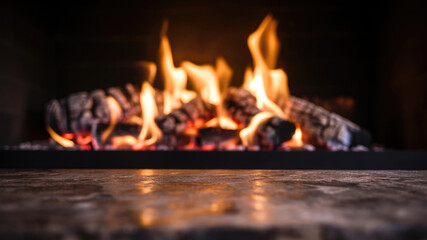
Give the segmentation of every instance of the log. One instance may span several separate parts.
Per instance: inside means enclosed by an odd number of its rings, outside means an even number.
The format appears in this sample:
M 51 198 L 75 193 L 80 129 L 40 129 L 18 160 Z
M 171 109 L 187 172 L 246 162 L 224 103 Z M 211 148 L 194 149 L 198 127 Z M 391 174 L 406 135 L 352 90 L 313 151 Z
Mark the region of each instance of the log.
M 289 120 L 294 122 L 300 126 L 303 133 L 303 140 L 318 147 L 325 147 L 332 150 L 346 150 L 350 147 L 357 146 L 357 145 L 370 146 L 371 142 L 371 137 L 370 133 L 351 121 L 340 116 L 312 103 L 297 97 L 292 96 L 289 103 L 284 107 L 284 111 L 288 114 Z
M 215 117 L 216 113 L 216 107 L 213 105 L 203 101 L 201 97 L 198 96 L 193 99 L 187 103 L 183 104 L 180 108 L 176 109 L 169 113 L 169 114 L 157 117 L 155 121 L 158 126 L 165 135 L 178 135 L 183 134 L 185 130 L 194 126 L 200 121 L 205 122 Z
M 262 112 L 256 105 L 256 98 L 247 90 L 240 88 L 231 88 L 228 92 L 224 100 L 224 106 L 234 121 L 241 126 L 246 127 L 248 126 L 255 115 Z M 281 118 L 277 116 L 273 116 L 258 126 L 257 130 L 257 141 L 256 141 L 261 148 L 267 150 L 276 148 L 284 142 L 291 139 L 295 131 L 295 126 L 293 123 Z
M 234 121 L 239 124 L 241 128 L 248 126 L 252 118 L 258 113 L 262 112 L 256 105 L 256 98 L 248 91 L 244 89 L 240 88 L 231 88 L 227 93 L 224 99 L 224 106 Z
M 139 94 L 131 84 L 126 84 L 125 87 L 112 87 L 106 90 L 108 95 L 113 97 L 119 104 L 122 110 L 122 111 L 124 118 L 128 118 L 135 115 L 140 113 L 141 111 L 139 100 Z
M 198 136 L 196 140 L 196 142 L 197 146 L 202 147 L 212 146 L 214 150 L 215 149 L 221 149 L 226 148 L 228 144 L 237 144 L 239 140 L 239 130 L 224 129 L 217 127 L 209 127 L 207 128 L 200 128 L 198 131 Z
M 98 89 L 91 92 L 81 92 L 72 94 L 65 98 L 58 100 L 54 99 L 49 102 L 46 108 L 46 124 L 56 131 L 61 134 L 71 132 L 77 134 L 91 132 L 92 125 L 96 121 L 105 123 L 109 123 L 110 111 L 107 102 L 107 97 L 110 96 L 114 98 L 121 107 L 123 119 L 129 118 L 133 116 L 141 114 L 139 90 L 131 84 L 127 84 L 123 87 L 111 87 L 106 90 Z M 155 99 L 158 106 L 163 105 L 163 96 L 160 91 L 156 91 Z

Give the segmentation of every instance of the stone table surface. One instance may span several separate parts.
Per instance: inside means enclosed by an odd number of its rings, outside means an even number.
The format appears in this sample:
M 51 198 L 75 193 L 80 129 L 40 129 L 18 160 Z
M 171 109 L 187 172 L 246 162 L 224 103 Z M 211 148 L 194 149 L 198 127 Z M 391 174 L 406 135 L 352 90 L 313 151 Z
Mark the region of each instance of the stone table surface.
M 0 239 L 280 239 L 427 239 L 427 171 L 367 171 L 229 170 L 12 170 L 2 169 L 0 173 Z

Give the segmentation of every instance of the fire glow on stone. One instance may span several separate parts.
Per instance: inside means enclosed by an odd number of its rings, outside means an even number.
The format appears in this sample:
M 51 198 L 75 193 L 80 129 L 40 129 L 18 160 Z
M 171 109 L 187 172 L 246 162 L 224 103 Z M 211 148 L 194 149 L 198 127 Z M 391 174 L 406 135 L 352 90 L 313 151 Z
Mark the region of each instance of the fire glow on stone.
M 288 120 L 288 114 L 284 105 L 291 106 L 287 74 L 281 69 L 277 69 L 276 66 L 280 45 L 276 32 L 278 22 L 271 15 L 267 15 L 258 28 L 248 38 L 247 42 L 253 61 L 253 68 L 249 67 L 246 70 L 242 87 L 251 93 L 256 99 L 256 106 L 261 111 L 253 116 L 248 124 L 242 124 L 233 120 L 224 106 L 224 99 L 228 90 L 233 71 L 224 58 L 218 57 L 215 65 L 197 65 L 188 61 L 183 61 L 178 68 L 173 62 L 172 51 L 166 34 L 169 23 L 164 22 L 161 32 L 158 68 L 155 63 L 147 62 L 142 63 L 143 67 L 149 70 L 148 79 L 142 83 L 139 99 L 141 107 L 141 116 L 134 116 L 124 120 L 141 126 L 138 136 L 127 135 L 111 136 L 120 120 L 124 118 L 120 104 L 112 97 L 106 97 L 110 113 L 108 126 L 101 134 L 99 143 L 92 143 L 98 148 L 109 140 L 109 149 L 120 149 L 147 150 L 154 149 L 154 145 L 163 137 L 162 131 L 156 123 L 156 118 L 160 115 L 166 115 L 188 103 L 198 97 L 215 108 L 216 113 L 214 117 L 204 122 L 194 121 L 183 130 L 188 136 L 197 136 L 199 128 L 218 128 L 226 130 L 238 130 L 242 147 L 252 148 L 258 146 L 257 133 L 258 128 L 274 117 Z M 158 70 L 164 81 L 164 89 L 161 93 L 163 98 L 162 105 L 159 109 L 155 99 L 156 91 L 152 85 Z M 61 136 L 48 126 L 47 131 L 55 141 L 66 148 L 74 147 L 74 143 L 70 138 L 70 134 Z M 287 146 L 293 148 L 303 147 L 301 128 L 299 127 Z M 95 136 L 84 136 L 84 141 L 75 141 L 79 145 L 88 145 Z M 202 150 L 212 150 L 216 147 L 208 144 L 199 148 Z M 182 149 L 194 149 L 194 140 Z M 194 90 L 186 89 L 187 80 L 194 86 Z M 231 148 L 236 148 L 236 142 L 231 141 L 227 146 Z

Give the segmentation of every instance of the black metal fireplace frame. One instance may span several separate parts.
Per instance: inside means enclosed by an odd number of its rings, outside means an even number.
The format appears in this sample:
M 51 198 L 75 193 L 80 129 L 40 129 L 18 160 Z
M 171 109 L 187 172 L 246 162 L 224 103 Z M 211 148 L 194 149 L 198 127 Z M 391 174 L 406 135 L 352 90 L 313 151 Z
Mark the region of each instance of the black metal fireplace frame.
M 63 168 L 68 169 L 72 168 L 107 169 L 117 168 L 122 169 L 246 169 L 330 169 L 347 170 L 351 169 L 358 170 L 427 170 L 427 151 L 393 151 L 371 152 L 328 152 L 324 151 L 304 152 L 262 151 L 30 151 L 0 150 L 0 168 Z

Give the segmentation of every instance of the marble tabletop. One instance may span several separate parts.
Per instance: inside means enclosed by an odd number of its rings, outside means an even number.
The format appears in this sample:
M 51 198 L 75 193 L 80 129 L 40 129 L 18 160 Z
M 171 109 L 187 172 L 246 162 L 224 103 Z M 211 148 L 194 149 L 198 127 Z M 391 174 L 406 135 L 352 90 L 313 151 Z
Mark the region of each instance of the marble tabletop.
M 427 171 L 369 171 L 277 170 L 80 170 L 23 170 L 1 169 L 0 174 L 0 239 L 427 239 Z

